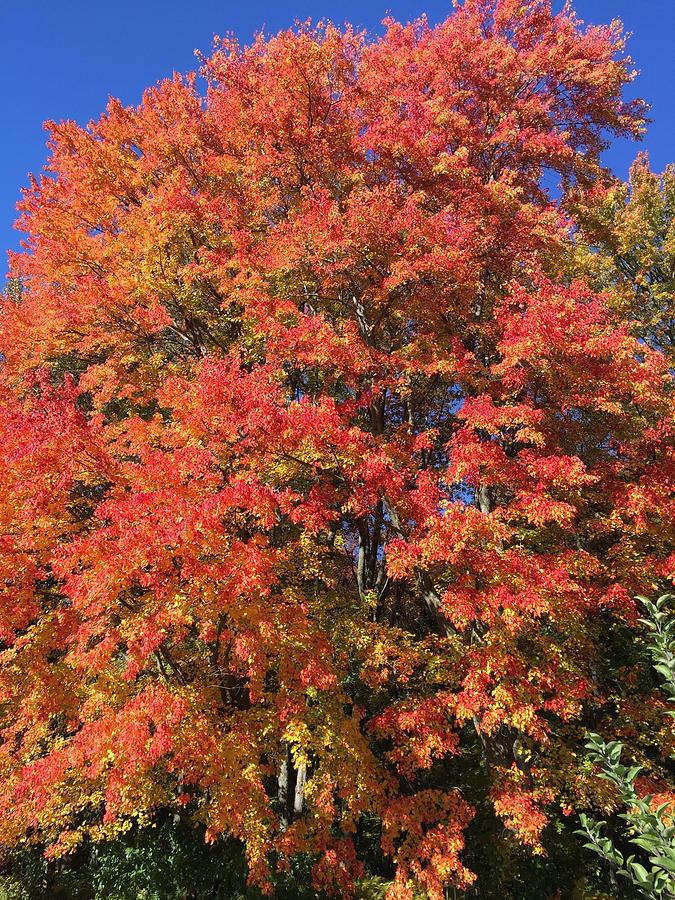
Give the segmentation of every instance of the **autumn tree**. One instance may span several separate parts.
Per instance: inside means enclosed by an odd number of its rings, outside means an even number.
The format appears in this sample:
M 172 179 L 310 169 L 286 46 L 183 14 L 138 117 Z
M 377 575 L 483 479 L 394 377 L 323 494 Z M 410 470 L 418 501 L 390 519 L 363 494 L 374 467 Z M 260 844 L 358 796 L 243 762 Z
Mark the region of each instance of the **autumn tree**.
M 569 8 L 556 14 L 547 0 L 468 0 L 440 25 L 387 23 L 381 38 L 327 25 L 303 25 L 245 47 L 220 38 L 198 74 L 159 83 L 132 109 L 113 101 L 96 123 L 50 123 L 50 161 L 21 203 L 25 249 L 11 260 L 22 291 L 3 303 L 0 382 L 0 570 L 2 841 L 7 847 L 35 844 L 53 858 L 150 823 L 160 810 L 245 844 L 250 882 L 264 886 L 299 853 L 314 855 L 314 889 L 348 897 L 363 870 L 358 838 L 366 822 L 376 822 L 380 850 L 395 866 L 390 898 L 409 898 L 415 881 L 434 900 L 474 882 L 465 832 L 488 805 L 502 821 L 502 839 L 544 854 L 546 821 L 593 800 L 596 782 L 582 762 L 585 729 L 616 719 L 632 703 L 635 725 L 669 740 L 658 690 L 624 698 L 607 663 L 611 635 L 636 623 L 633 596 L 672 574 L 672 437 L 668 366 L 660 347 L 642 343 L 609 288 L 570 275 L 571 204 L 609 181 L 598 160 L 608 134 L 640 136 L 643 107 L 621 97 L 632 75 L 619 24 L 583 27 Z M 472 753 L 480 760 L 480 790 L 465 776 Z
M 651 171 L 647 154 L 640 154 L 631 168 L 628 184 L 610 179 L 608 183 L 601 182 L 577 193 L 570 203 L 578 229 L 574 255 L 577 267 L 602 288 L 609 288 L 611 292 L 610 302 L 630 321 L 636 335 L 651 346 L 664 352 L 673 363 L 675 351 L 675 319 L 673 305 L 675 290 L 675 166 L 671 165 L 660 175 Z

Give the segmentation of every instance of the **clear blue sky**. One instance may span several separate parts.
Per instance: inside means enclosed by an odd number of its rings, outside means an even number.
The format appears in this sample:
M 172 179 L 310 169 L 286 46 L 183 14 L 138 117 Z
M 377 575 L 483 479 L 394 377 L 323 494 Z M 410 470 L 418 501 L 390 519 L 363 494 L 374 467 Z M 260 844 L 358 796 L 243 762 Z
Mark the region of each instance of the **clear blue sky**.
M 145 87 L 174 72 L 195 68 L 194 49 L 209 50 L 213 34 L 232 31 L 245 43 L 261 28 L 272 32 L 291 25 L 295 19 L 323 18 L 375 29 L 387 13 L 406 21 L 426 12 L 432 21 L 442 20 L 451 8 L 450 0 L 286 0 L 277 3 L 270 0 L 106 0 L 0 0 L 0 109 L 3 124 L 0 153 L 0 279 L 5 269 L 4 250 L 17 247 L 19 236 L 12 228 L 16 203 L 29 171 L 37 172 L 46 160 L 45 135 L 41 124 L 47 119 L 71 118 L 83 124 L 100 114 L 111 94 L 126 103 L 137 103 Z M 675 159 L 675 0 L 576 0 L 576 10 L 586 22 L 605 22 L 619 16 L 633 36 L 629 47 L 641 74 L 633 91 L 652 103 L 652 122 L 644 143 L 657 170 Z M 606 160 L 623 177 L 638 147 L 626 142 L 613 147 Z

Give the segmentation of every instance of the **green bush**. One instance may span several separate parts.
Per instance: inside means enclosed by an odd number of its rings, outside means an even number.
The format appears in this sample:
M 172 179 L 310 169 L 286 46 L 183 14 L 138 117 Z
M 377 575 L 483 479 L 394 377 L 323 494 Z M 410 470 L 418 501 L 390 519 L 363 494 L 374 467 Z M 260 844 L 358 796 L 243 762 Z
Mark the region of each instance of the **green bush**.
M 641 770 L 641 766 L 626 766 L 621 763 L 623 747 L 619 741 L 605 742 L 599 734 L 590 733 L 587 746 L 591 760 L 601 767 L 600 777 L 612 783 L 618 792 L 623 810 L 618 817 L 626 823 L 622 837 L 634 852 L 620 851 L 616 841 L 606 833 L 607 822 L 595 820 L 583 813 L 580 817 L 582 828 L 578 833 L 586 838 L 585 847 L 593 851 L 606 861 L 615 874 L 629 883 L 639 895 L 650 899 L 675 898 L 675 828 L 672 803 L 664 803 L 653 809 L 652 795 L 639 796 L 635 788 L 635 781 Z M 655 602 L 639 597 L 647 612 L 647 618 L 641 620 L 650 630 L 649 650 L 654 668 L 661 678 L 661 686 L 674 708 L 668 711 L 668 715 L 675 716 L 675 616 L 667 609 L 674 596 L 666 593 Z

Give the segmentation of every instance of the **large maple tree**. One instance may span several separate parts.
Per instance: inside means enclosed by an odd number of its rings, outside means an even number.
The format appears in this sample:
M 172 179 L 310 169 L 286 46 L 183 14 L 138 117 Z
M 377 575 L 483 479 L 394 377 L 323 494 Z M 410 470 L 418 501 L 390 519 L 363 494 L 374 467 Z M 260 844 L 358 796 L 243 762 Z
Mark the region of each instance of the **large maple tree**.
M 640 135 L 644 108 L 621 97 L 633 75 L 619 26 L 583 27 L 569 8 L 555 15 L 548 0 L 467 0 L 441 25 L 388 23 L 379 38 L 328 25 L 302 26 L 244 47 L 220 38 L 197 78 L 176 76 L 147 91 L 135 109 L 113 101 L 97 122 L 50 124 L 50 162 L 20 204 L 27 246 L 11 260 L 18 290 L 3 304 L 0 379 L 0 611 L 2 723 L 0 821 L 5 845 L 33 842 L 55 855 L 116 835 L 168 808 L 206 828 L 207 841 L 228 834 L 245 843 L 251 881 L 261 884 L 299 852 L 316 853 L 315 885 L 346 897 L 361 870 L 354 838 L 365 818 L 380 822 L 382 850 L 396 862 L 391 897 L 408 898 L 415 880 L 437 899 L 448 884 L 465 889 L 475 877 L 460 857 L 474 809 L 461 773 L 468 746 L 479 746 L 486 797 L 513 837 L 541 853 L 541 834 L 552 811 L 588 802 L 590 777 L 579 761 L 585 724 L 611 712 L 603 663 L 608 622 L 636 620 L 632 594 L 648 591 L 672 570 L 672 455 L 668 364 L 659 347 L 643 342 L 611 295 L 569 275 L 574 203 L 607 182 L 599 160 L 608 134 Z M 633 714 L 668 740 L 658 697 L 646 694 Z

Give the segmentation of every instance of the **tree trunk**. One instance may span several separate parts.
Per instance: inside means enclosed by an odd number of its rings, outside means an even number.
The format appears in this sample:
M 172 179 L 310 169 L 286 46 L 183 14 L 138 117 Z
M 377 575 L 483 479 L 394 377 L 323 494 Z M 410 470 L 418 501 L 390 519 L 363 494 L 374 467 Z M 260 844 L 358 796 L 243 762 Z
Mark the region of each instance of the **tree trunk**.
M 305 763 L 301 763 L 297 769 L 294 796 L 293 814 L 296 818 L 302 815 L 304 807 L 304 800 L 305 788 L 307 777 L 307 767 Z
M 285 743 L 278 779 L 278 797 L 280 809 L 280 819 L 279 826 L 281 831 L 287 830 L 292 820 L 293 807 L 291 790 L 292 764 L 290 746 Z

